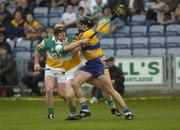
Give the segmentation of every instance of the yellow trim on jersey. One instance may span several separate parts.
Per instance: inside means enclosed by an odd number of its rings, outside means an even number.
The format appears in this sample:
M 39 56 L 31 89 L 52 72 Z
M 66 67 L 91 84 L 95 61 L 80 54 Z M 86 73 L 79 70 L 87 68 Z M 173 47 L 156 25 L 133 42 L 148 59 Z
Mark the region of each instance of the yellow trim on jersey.
M 109 69 L 104 69 L 104 75 L 109 75 Z
M 72 58 L 68 60 L 65 60 L 63 63 L 63 67 L 65 70 L 66 71 L 67 71 L 73 68 L 81 63 L 81 59 L 79 53 L 78 52 L 74 54 L 73 54 Z
M 61 62 L 57 59 L 51 59 L 47 54 L 46 57 L 46 64 L 50 66 L 50 67 L 57 68 L 63 68 L 63 63 Z

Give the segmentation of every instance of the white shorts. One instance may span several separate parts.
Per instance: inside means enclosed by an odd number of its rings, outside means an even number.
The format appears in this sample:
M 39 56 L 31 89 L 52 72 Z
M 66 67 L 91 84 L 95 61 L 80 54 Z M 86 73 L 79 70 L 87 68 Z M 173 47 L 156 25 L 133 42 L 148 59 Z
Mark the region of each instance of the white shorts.
M 69 70 L 65 73 L 65 76 L 66 82 L 75 78 L 75 76 L 80 69 L 83 65 L 81 62 L 80 64 Z
M 57 79 L 57 83 L 65 83 L 66 79 L 65 81 L 65 75 L 62 73 L 63 69 L 61 68 L 55 68 L 51 67 L 46 64 L 45 68 L 46 68 L 50 70 L 45 70 L 45 76 L 51 76 Z

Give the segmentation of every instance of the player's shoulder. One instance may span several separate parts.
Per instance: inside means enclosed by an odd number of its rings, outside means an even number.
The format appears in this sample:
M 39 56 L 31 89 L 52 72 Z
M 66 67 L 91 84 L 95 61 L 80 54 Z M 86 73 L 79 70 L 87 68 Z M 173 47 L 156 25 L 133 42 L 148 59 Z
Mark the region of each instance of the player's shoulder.
M 46 42 L 51 42 L 53 40 L 53 36 L 50 36 L 46 38 L 43 40 Z
M 89 34 L 94 33 L 95 30 L 92 28 L 91 28 L 87 30 L 83 33 L 85 34 Z
M 94 34 L 95 30 L 92 28 L 89 29 L 84 32 L 83 33 L 83 37 L 86 37 L 87 38 Z
M 54 36 L 50 36 L 46 38 L 42 41 L 46 44 L 52 44 L 50 43 L 54 42 L 55 39 Z

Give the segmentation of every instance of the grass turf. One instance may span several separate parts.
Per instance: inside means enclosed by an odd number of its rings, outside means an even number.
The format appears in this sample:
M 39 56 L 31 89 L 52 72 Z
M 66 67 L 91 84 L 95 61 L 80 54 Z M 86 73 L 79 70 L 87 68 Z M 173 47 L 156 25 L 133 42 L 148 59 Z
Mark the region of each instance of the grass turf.
M 64 120 L 68 113 L 68 109 L 67 105 L 63 101 L 57 100 L 55 102 L 55 120 L 49 120 L 45 117 L 47 117 L 47 112 L 45 106 L 44 100 L 26 100 L 18 99 L 20 100 L 4 99 L 0 99 L 0 130 L 180 130 L 180 98 L 164 98 L 162 99 L 149 99 L 139 100 L 141 99 L 133 100 L 128 100 L 126 101 L 132 110 L 135 115 L 135 119 L 131 121 L 125 120 L 124 116 L 118 117 L 112 116 L 108 108 L 105 104 L 104 101 L 96 104 L 90 105 L 89 106 L 92 112 L 92 116 L 89 118 L 76 121 L 66 121 Z

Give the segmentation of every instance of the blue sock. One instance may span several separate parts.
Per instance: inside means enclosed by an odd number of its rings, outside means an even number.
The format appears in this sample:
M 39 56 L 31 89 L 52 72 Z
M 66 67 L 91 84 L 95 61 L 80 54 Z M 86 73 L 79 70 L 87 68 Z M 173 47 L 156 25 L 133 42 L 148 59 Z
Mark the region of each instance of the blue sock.
M 81 109 L 83 110 L 84 109 L 88 109 L 88 105 L 83 103 L 82 105 L 81 103 Z
M 128 108 L 125 108 L 124 111 L 124 113 L 130 112 Z

